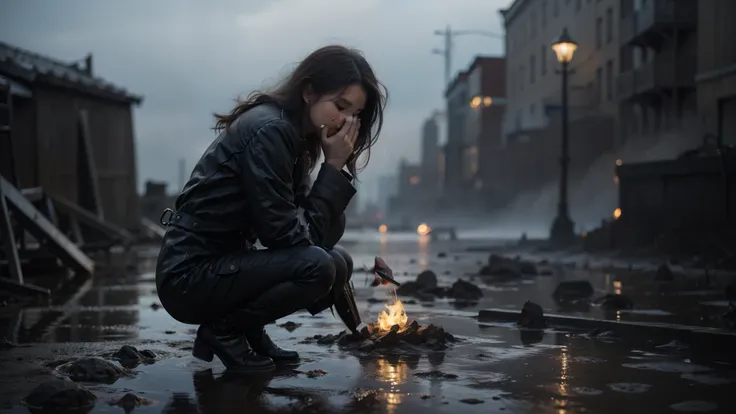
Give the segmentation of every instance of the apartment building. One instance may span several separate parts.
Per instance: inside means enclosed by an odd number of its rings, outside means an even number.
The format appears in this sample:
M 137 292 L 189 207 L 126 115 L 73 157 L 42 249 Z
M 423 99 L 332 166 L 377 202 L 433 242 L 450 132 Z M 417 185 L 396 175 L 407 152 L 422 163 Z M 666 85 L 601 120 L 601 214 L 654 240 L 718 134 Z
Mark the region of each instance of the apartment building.
M 589 116 L 602 116 L 616 118 L 618 113 L 615 78 L 619 70 L 619 58 L 620 46 L 618 40 L 619 0 L 515 0 L 509 8 L 501 11 L 505 26 L 507 55 L 506 76 L 507 105 L 503 128 L 505 141 L 513 137 L 529 139 L 525 131 L 545 129 L 559 112 L 561 97 L 561 81 L 558 71 L 560 67 L 551 45 L 565 27 L 579 46 L 570 65 L 569 89 L 570 122 Z
M 697 67 L 697 28 L 698 2 L 690 0 L 621 0 L 621 18 L 619 22 L 619 39 L 621 46 L 621 69 L 617 82 L 617 92 L 620 105 L 621 138 L 626 140 L 636 136 L 655 136 L 661 132 L 679 129 L 689 120 L 696 121 L 697 101 L 695 78 Z
M 421 176 L 422 186 L 427 197 L 432 200 L 436 198 L 439 194 L 441 181 L 439 176 L 440 166 L 439 129 L 436 120 L 437 114 L 433 114 L 425 121 L 422 130 L 421 165 L 422 171 Z
M 704 132 L 718 136 L 724 144 L 736 146 L 736 46 L 734 42 L 736 38 L 736 25 L 733 20 L 736 15 L 736 0 L 698 0 L 698 9 L 697 47 L 698 53 L 697 73 L 695 79 L 697 86 L 697 97 L 698 113 L 703 125 Z

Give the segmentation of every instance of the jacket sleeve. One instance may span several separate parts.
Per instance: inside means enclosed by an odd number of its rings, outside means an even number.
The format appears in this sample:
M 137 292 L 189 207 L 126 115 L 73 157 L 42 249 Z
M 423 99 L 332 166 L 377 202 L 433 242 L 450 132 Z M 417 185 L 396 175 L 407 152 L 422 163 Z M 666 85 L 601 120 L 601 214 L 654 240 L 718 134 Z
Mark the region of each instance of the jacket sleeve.
M 266 248 L 277 248 L 298 245 L 317 245 L 322 246 L 332 224 L 346 208 L 356 191 L 346 176 L 329 164 L 324 163 L 309 193 L 300 204 L 296 206 L 292 178 L 294 162 L 297 156 L 297 145 L 299 138 L 291 125 L 285 121 L 275 120 L 269 122 L 250 136 L 243 136 L 243 150 L 234 155 L 249 202 L 249 214 L 259 240 Z

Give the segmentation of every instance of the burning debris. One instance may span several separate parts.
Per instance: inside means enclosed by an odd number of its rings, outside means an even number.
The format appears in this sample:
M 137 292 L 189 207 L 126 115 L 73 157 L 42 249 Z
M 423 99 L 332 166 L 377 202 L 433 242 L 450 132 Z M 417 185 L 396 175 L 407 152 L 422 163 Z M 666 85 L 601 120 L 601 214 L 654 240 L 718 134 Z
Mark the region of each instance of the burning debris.
M 386 309 L 380 313 L 375 323 L 364 325 L 358 335 L 345 331 L 337 335 L 318 335 L 305 339 L 302 343 L 316 343 L 322 345 L 331 345 L 336 343 L 343 349 L 367 352 L 383 349 L 403 349 L 413 351 L 422 349 L 437 350 L 447 349 L 448 344 L 458 341 L 454 336 L 446 332 L 441 328 L 433 325 L 421 326 L 415 321 L 409 321 L 402 302 L 396 298 L 393 304 L 386 304 Z

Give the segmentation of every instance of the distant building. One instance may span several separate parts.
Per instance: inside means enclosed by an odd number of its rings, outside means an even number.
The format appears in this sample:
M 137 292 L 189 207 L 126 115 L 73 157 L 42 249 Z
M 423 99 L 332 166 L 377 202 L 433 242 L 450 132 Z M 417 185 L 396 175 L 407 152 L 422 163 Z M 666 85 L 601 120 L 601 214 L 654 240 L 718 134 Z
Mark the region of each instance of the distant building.
M 571 119 L 593 115 L 599 115 L 616 118 L 618 110 L 615 79 L 619 69 L 620 47 L 618 40 L 618 12 L 620 0 L 516 0 L 506 9 L 501 11 L 506 31 L 507 70 L 506 89 L 508 101 L 503 133 L 508 140 L 526 131 L 543 129 L 550 125 L 551 119 L 559 113 L 561 89 L 560 76 L 556 73 L 560 66 L 551 45 L 565 27 L 579 46 L 571 64 L 574 71 L 569 80 L 569 99 Z
M 468 107 L 470 99 L 467 81 L 468 73 L 464 71 L 458 74 L 447 87 L 445 95 L 447 108 L 446 112 L 447 124 L 447 141 L 444 154 L 444 164 L 445 172 L 443 197 L 446 203 L 450 203 L 458 198 L 460 194 L 467 192 L 472 185 L 464 171 L 464 158 L 465 150 L 468 146 L 467 127 Z
M 439 178 L 440 160 L 439 135 L 439 128 L 435 119 L 437 114 L 434 114 L 426 120 L 423 126 L 422 131 L 421 166 L 422 171 L 421 174 L 422 184 L 426 197 L 433 201 L 439 194 L 441 182 Z
M 163 212 L 167 208 L 173 208 L 177 195 L 172 195 L 168 194 L 167 189 L 168 186 L 166 182 L 160 182 L 149 180 L 145 182 L 145 189 L 143 194 L 140 198 L 140 208 L 141 216 L 149 219 L 155 223 L 159 223 L 160 218 Z
M 389 210 L 390 199 L 396 195 L 398 187 L 398 181 L 396 176 L 381 176 L 378 181 L 379 182 L 378 189 L 376 196 L 376 204 L 381 211 L 386 212 Z
M 605 98 L 617 97 L 620 104 L 621 138 L 627 140 L 640 136 L 648 136 L 662 132 L 680 129 L 682 120 L 695 120 L 697 101 L 695 78 L 698 62 L 697 55 L 698 43 L 696 30 L 698 15 L 698 4 L 703 3 L 704 8 L 713 1 L 698 2 L 690 0 L 650 0 L 644 1 L 622 0 L 618 28 L 618 38 L 620 45 L 620 73 L 615 81 L 617 88 L 616 93 L 606 91 Z M 616 74 L 610 74 L 607 65 L 604 74 L 607 83 Z M 710 49 L 719 42 L 714 39 L 704 50 Z M 707 26 L 712 26 L 709 15 Z
M 733 18 L 736 14 L 736 3 L 732 0 L 709 0 L 707 1 L 698 1 L 697 54 L 697 73 L 695 77 L 697 85 L 697 98 L 698 112 L 703 122 L 705 132 L 718 136 L 724 144 L 736 146 L 736 48 L 733 41 L 736 37 L 736 25 Z
M 0 83 L 9 84 L 12 98 L 11 138 L 14 182 L 20 188 L 41 187 L 47 193 L 65 198 L 86 207 L 89 199 L 88 183 L 90 176 L 95 177 L 100 197 L 100 209 L 106 220 L 121 227 L 136 231 L 140 228 L 139 215 L 132 106 L 142 103 L 143 99 L 94 75 L 92 55 L 87 56 L 83 65 L 64 62 L 0 42 Z M 80 110 L 86 111 L 88 131 L 88 146 L 81 137 Z M 96 168 L 96 174 L 89 174 L 87 159 Z
M 392 219 L 398 216 L 416 215 L 421 211 L 426 211 L 426 205 L 421 184 L 421 166 L 417 164 L 410 164 L 404 158 L 399 165 L 398 183 L 396 195 L 391 198 L 389 202 L 389 213 Z
M 503 122 L 506 105 L 505 61 L 504 57 L 492 57 L 480 56 L 475 59 L 468 69 L 468 91 L 470 98 L 468 103 L 467 132 L 466 137 L 468 145 L 464 151 L 465 176 L 472 180 L 475 191 L 483 205 L 487 205 L 491 198 L 496 198 L 495 190 L 499 187 L 503 186 L 505 174 L 497 168 L 503 155 Z

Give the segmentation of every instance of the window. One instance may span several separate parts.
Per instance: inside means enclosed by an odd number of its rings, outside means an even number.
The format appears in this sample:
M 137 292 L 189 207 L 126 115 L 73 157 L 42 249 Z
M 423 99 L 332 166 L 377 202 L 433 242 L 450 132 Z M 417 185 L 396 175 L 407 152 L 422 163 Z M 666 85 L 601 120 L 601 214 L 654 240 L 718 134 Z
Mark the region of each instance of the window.
M 596 102 L 600 103 L 601 101 L 602 103 L 603 91 L 603 69 L 599 67 L 596 71 L 596 87 L 597 91 L 596 96 Z
M 603 19 L 599 16 L 596 20 L 596 49 L 601 49 L 602 45 L 602 40 L 603 32 L 602 34 L 603 24 Z
M 533 84 L 535 83 L 536 75 L 536 60 L 535 55 L 531 55 L 530 58 L 530 83 Z
M 541 26 L 545 28 L 547 21 L 547 0 L 542 0 L 541 9 Z
M 613 68 L 613 61 L 609 59 L 606 63 L 606 98 L 609 102 L 613 100 L 613 79 L 614 75 Z
M 613 12 L 612 8 L 608 8 L 606 11 L 606 43 L 609 44 L 612 42 L 613 38 Z
M 559 1 L 561 0 L 552 0 L 553 2 L 553 13 L 554 17 L 558 17 L 559 15 L 560 8 Z
M 547 46 L 543 44 L 541 47 L 540 53 L 540 57 L 541 75 L 546 75 L 547 69 Z

